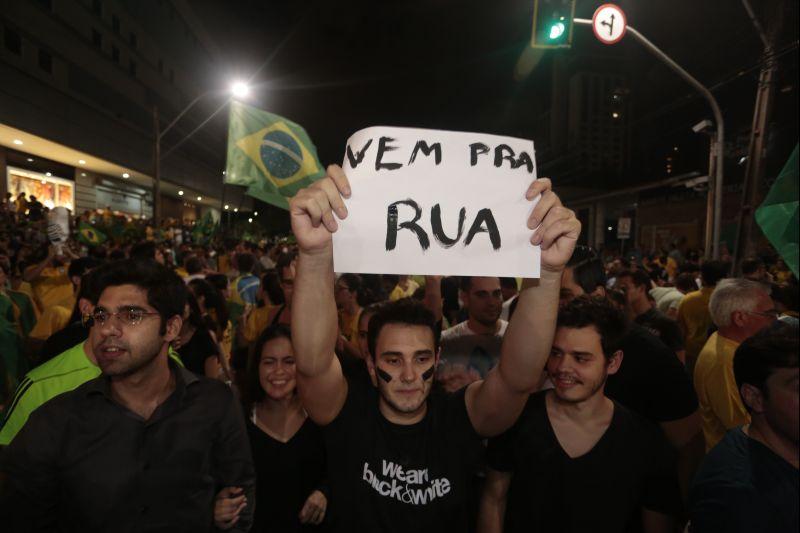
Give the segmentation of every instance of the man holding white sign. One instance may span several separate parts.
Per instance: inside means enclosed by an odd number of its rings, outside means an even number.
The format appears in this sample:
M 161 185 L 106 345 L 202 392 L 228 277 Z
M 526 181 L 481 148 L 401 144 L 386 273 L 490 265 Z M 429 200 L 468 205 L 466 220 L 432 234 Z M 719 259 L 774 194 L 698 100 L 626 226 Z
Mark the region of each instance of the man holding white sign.
M 577 241 L 581 226 L 572 211 L 565 209 L 545 178 L 518 188 L 516 194 L 528 209 L 517 221 L 518 228 L 528 227 L 523 245 L 534 250 L 541 248 L 541 279 L 525 283 L 514 318 L 508 328 L 499 363 L 487 376 L 452 395 L 430 395 L 439 354 L 438 335 L 432 314 L 420 305 L 405 299 L 388 305 L 375 314 L 369 324 L 370 356 L 367 361 L 373 388 L 346 380 L 334 352 L 338 332 L 333 280 L 334 249 L 332 235 L 348 215 L 345 198 L 355 216 L 357 200 L 378 204 L 388 199 L 386 194 L 365 198 L 361 182 L 351 194 L 350 182 L 340 166 L 329 167 L 327 176 L 291 199 L 290 215 L 299 250 L 292 310 L 298 389 L 309 416 L 324 429 L 331 465 L 329 476 L 331 491 L 330 521 L 334 531 L 436 531 L 467 531 L 467 499 L 469 478 L 475 467 L 482 438 L 502 433 L 514 423 L 540 376 L 551 347 L 555 329 L 561 273 Z M 374 140 L 386 152 L 392 141 Z M 468 264 L 458 270 L 485 275 L 489 272 L 470 271 Z M 525 175 L 524 161 L 516 167 Z M 539 200 L 531 213 L 531 201 Z M 493 246 L 490 238 L 482 244 Z

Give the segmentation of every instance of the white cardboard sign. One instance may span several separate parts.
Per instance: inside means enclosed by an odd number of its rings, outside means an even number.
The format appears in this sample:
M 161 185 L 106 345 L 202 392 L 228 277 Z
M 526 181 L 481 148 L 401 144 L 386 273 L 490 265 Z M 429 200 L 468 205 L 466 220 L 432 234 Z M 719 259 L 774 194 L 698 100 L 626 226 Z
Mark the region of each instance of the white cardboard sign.
M 339 222 L 339 230 L 333 235 L 334 267 L 337 272 L 434 275 L 475 275 L 537 278 L 540 270 L 540 248 L 529 243 L 532 232 L 526 224 L 535 203 L 525 199 L 525 193 L 537 174 L 533 141 L 486 134 L 389 127 L 371 127 L 357 132 L 348 139 L 343 168 L 351 184 L 352 196 L 345 201 L 349 217 Z

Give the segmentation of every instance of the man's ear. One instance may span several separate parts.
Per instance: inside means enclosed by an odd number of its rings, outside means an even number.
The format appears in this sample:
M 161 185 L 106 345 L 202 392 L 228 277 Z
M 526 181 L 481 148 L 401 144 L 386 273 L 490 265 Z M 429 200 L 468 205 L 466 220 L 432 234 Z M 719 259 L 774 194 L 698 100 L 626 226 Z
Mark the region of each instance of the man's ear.
M 166 327 L 166 331 L 164 337 L 164 341 L 171 342 L 178 337 L 183 324 L 183 318 L 179 315 L 175 315 L 167 320 Z
M 618 350 L 608 359 L 607 366 L 607 374 L 610 375 L 617 373 L 622 363 L 624 355 L 622 350 Z
M 743 383 L 740 389 L 741 398 L 746 407 L 753 412 L 759 414 L 764 413 L 764 399 L 762 391 L 756 387 L 748 383 Z

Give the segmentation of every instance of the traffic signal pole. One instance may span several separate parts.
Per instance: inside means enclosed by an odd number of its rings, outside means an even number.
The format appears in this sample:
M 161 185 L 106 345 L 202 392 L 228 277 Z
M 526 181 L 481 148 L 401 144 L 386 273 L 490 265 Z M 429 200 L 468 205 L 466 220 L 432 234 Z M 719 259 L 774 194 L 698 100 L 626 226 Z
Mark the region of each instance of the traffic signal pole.
M 627 24 L 626 31 L 630 34 L 649 51 L 682 77 L 687 82 L 703 95 L 710 105 L 715 118 L 716 128 L 714 147 L 716 152 L 714 172 L 709 171 L 709 195 L 713 195 L 713 214 L 708 211 L 707 215 L 707 226 L 713 227 L 713 250 L 712 257 L 719 260 L 720 254 L 721 212 L 723 181 L 724 129 L 723 118 L 718 104 L 710 90 L 703 85 L 664 52 L 640 33 L 633 27 Z M 592 19 L 574 18 L 573 24 L 592 26 Z M 705 250 L 706 258 L 709 254 L 709 250 Z

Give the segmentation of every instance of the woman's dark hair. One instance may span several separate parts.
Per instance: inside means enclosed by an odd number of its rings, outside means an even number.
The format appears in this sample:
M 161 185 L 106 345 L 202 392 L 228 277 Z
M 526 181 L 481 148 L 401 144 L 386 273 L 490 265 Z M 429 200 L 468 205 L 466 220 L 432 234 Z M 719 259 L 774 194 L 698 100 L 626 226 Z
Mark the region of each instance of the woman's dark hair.
M 578 329 L 593 326 L 600 336 L 603 353 L 606 358 L 610 358 L 619 348 L 622 340 L 626 333 L 628 325 L 624 314 L 619 310 L 606 298 L 583 295 L 572 300 L 560 309 L 557 320 L 557 328 L 567 328 Z
M 265 345 L 272 340 L 280 338 L 285 338 L 291 342 L 291 331 L 287 326 L 278 324 L 267 327 L 257 339 L 252 351 L 250 352 L 247 363 L 245 384 L 242 394 L 242 400 L 244 405 L 247 410 L 251 409 L 254 404 L 260 401 L 265 397 L 265 393 L 261 385 L 260 380 L 259 368 L 261 359 L 261 354 Z
M 376 301 L 370 289 L 364 284 L 361 276 L 353 273 L 344 273 L 339 277 L 338 281 L 346 285 L 349 291 L 356 292 L 356 299 L 359 306 L 364 307 L 373 303 Z
M 173 271 L 151 260 L 141 261 L 128 259 L 105 264 L 92 272 L 92 290 L 96 296 L 93 300 L 95 304 L 105 289 L 112 286 L 117 286 L 130 284 L 138 287 L 146 291 L 148 304 L 159 312 L 161 319 L 160 335 L 166 333 L 166 321 L 175 316 L 182 316 L 189 292 L 181 278 Z
M 270 269 L 262 276 L 261 280 L 262 288 L 270 302 L 263 302 L 275 305 L 282 305 L 286 303 L 283 291 L 281 288 L 278 274 L 275 269 Z
M 206 324 L 216 333 L 218 339 L 220 339 L 227 326 L 228 320 L 228 314 L 224 299 L 220 290 L 207 281 L 203 279 L 196 278 L 189 282 L 189 288 L 198 299 L 202 296 L 204 299 L 205 305 L 208 310 L 213 312 L 213 317 L 210 324 Z
M 129 252 L 129 256 L 131 259 L 146 260 L 148 259 L 155 260 L 157 247 L 154 241 L 143 241 L 145 242 L 140 242 L 131 247 Z
M 219 273 L 214 273 L 205 275 L 205 279 L 221 292 L 225 290 L 229 287 L 229 280 L 226 275 Z
M 256 259 L 254 255 L 250 253 L 240 253 L 235 256 L 235 260 L 237 268 L 241 274 L 252 273 L 255 267 Z
M 378 309 L 369 321 L 368 334 L 368 348 L 374 360 L 376 356 L 376 347 L 377 339 L 382 328 L 389 324 L 424 326 L 431 330 L 434 342 L 434 353 L 438 351 L 440 336 L 440 330 L 436 327 L 437 323 L 432 312 L 420 302 L 411 298 L 404 298 L 394 302 L 386 303 Z

